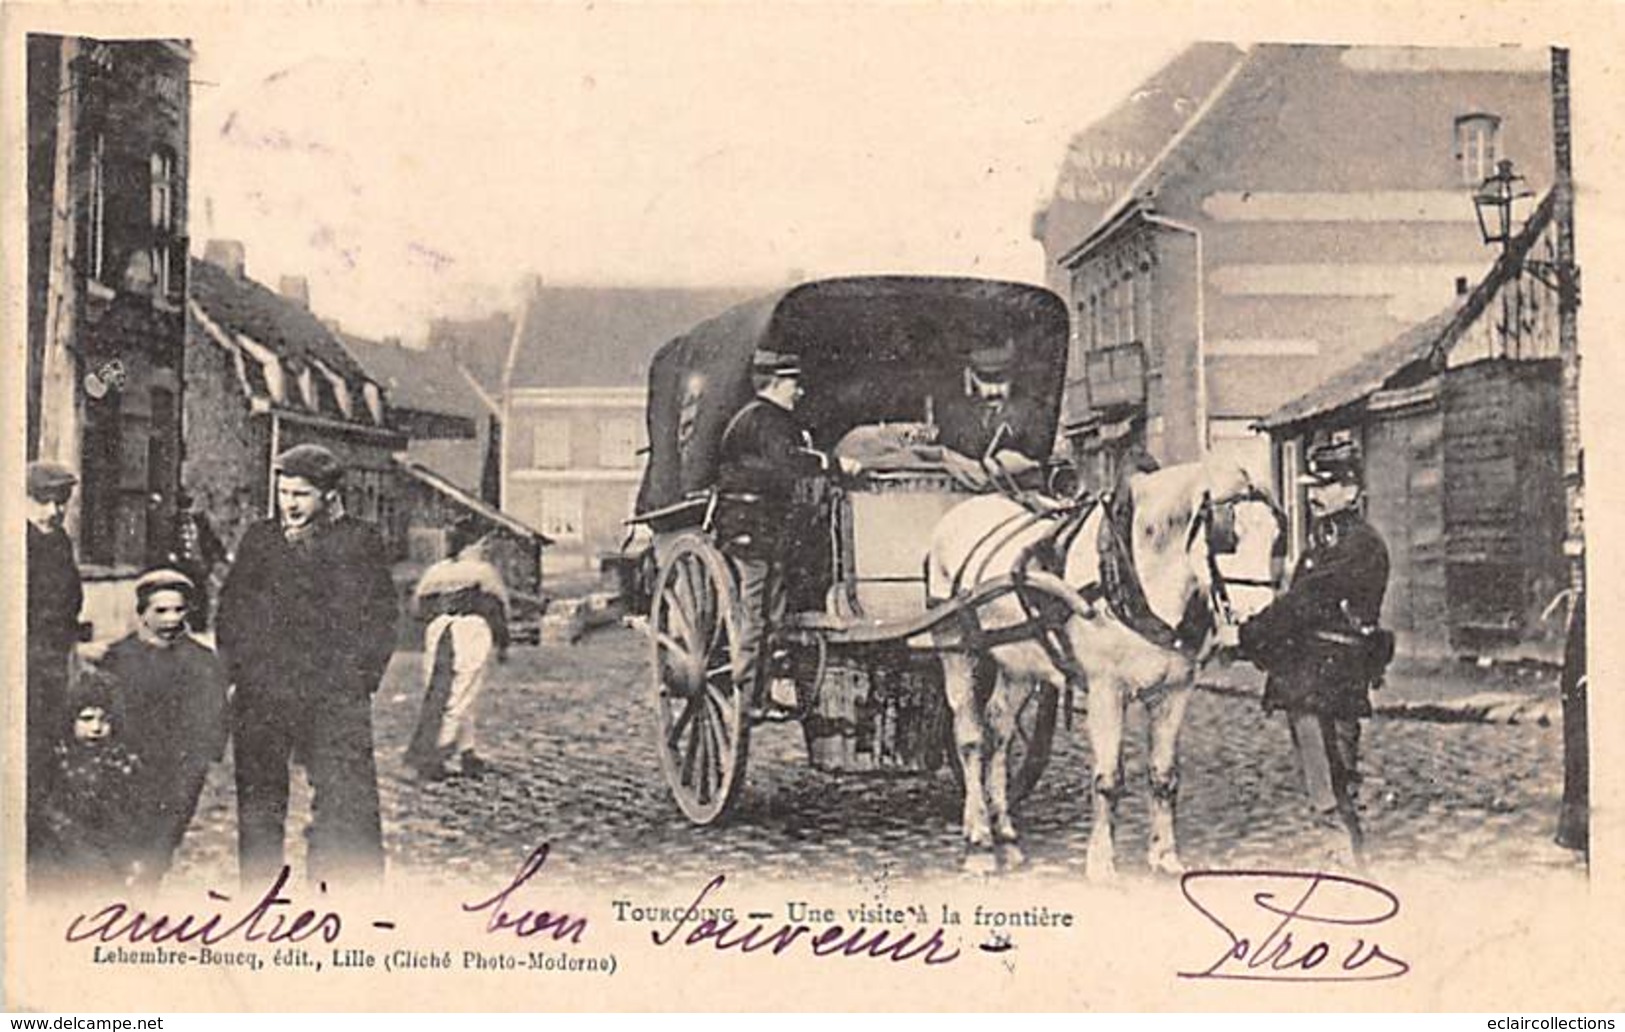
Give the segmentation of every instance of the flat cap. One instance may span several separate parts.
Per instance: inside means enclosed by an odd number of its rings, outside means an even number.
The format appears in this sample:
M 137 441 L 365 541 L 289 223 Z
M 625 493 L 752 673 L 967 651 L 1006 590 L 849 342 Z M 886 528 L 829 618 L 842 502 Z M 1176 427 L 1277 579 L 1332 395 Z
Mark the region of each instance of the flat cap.
M 333 453 L 323 446 L 314 444 L 300 444 L 285 451 L 276 459 L 276 470 L 283 475 L 304 479 L 324 491 L 337 485 L 344 473 L 343 466 Z
M 138 600 L 144 600 L 151 595 L 162 590 L 178 590 L 190 596 L 195 590 L 195 584 L 192 579 L 180 571 L 170 568 L 157 568 L 144 573 L 135 583 L 135 589 Z
M 758 349 L 753 353 L 752 364 L 753 373 L 785 377 L 794 377 L 801 375 L 801 364 L 799 355 L 793 353 L 772 351 L 764 349 Z
M 66 467 L 57 463 L 46 461 L 39 461 L 28 464 L 27 472 L 27 489 L 29 496 L 38 500 L 46 500 L 70 492 L 78 482 L 78 478 Z
M 1014 356 L 1013 346 L 1008 345 L 981 348 L 971 351 L 967 363 L 974 374 L 983 380 L 1000 381 L 1007 379 Z
M 1342 482 L 1358 483 L 1362 480 L 1363 462 L 1359 446 L 1354 441 L 1339 441 L 1317 445 L 1309 451 L 1307 459 L 1308 472 L 1298 480 L 1301 484 L 1320 485 Z

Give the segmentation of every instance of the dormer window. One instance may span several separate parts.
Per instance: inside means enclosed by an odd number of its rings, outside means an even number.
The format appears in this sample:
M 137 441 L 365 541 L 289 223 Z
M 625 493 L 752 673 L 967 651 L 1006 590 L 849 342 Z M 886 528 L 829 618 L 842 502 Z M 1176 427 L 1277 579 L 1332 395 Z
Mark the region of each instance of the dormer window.
M 1499 158 L 1499 143 L 1500 117 L 1491 113 L 1477 112 L 1458 117 L 1455 121 L 1454 139 L 1455 153 L 1462 185 L 1476 188 L 1495 172 L 1496 163 Z
M 319 403 L 317 395 L 313 368 L 308 364 L 298 373 L 298 383 L 302 399 L 306 408 L 312 411 L 319 411 Z
M 384 425 L 384 402 L 380 391 L 375 383 L 368 381 L 363 385 L 363 398 L 369 412 L 375 424 Z

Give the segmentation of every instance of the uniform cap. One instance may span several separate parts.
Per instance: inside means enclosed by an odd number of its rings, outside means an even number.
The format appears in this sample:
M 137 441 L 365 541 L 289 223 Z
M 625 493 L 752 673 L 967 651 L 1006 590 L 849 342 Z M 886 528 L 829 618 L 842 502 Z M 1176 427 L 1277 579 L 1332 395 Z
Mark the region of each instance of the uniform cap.
M 160 568 L 146 572 L 135 582 L 135 589 L 138 609 L 143 608 L 150 597 L 160 591 L 167 590 L 177 590 L 186 595 L 189 602 L 195 590 L 195 584 L 192 579 L 177 570 L 166 568 Z
M 1362 478 L 1362 457 L 1358 445 L 1351 441 L 1341 441 L 1318 445 L 1310 450 L 1307 461 L 1308 471 L 1298 482 L 1309 485 L 1321 485 L 1342 482 L 1359 484 Z
M 343 466 L 330 450 L 320 445 L 312 444 L 301 444 L 287 450 L 277 457 L 276 468 L 283 475 L 305 479 L 321 490 L 328 490 L 336 486 L 344 472 Z
M 979 378 L 985 381 L 1001 382 L 1007 379 L 1014 356 L 1014 348 L 1009 345 L 975 349 L 969 354 L 968 364 L 973 373 Z
M 752 368 L 754 373 L 782 377 L 793 377 L 801 375 L 801 365 L 799 355 L 792 353 L 759 349 L 754 352 L 752 360 Z
M 46 461 L 39 461 L 28 464 L 27 472 L 27 490 L 30 497 L 42 501 L 51 500 L 69 493 L 78 482 L 78 478 L 66 467 L 57 463 Z

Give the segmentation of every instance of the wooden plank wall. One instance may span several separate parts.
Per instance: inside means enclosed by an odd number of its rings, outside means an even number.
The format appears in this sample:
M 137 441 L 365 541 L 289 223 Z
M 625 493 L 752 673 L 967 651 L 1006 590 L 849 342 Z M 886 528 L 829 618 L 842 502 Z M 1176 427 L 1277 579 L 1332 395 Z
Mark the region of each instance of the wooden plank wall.
M 1490 360 L 1448 370 L 1444 385 L 1444 518 L 1447 543 L 1446 573 L 1452 644 L 1460 651 L 1483 652 L 1514 645 L 1543 631 L 1533 620 L 1555 589 L 1546 590 L 1553 576 L 1561 577 L 1562 490 L 1557 468 L 1560 462 L 1557 371 L 1555 363 Z
M 1413 655 L 1442 655 L 1448 650 L 1447 624 L 1442 618 L 1446 596 L 1443 557 L 1444 530 L 1441 498 L 1443 425 L 1440 411 L 1429 390 L 1414 392 L 1393 407 L 1384 407 L 1382 394 L 1374 397 L 1370 421 L 1366 427 L 1367 517 L 1389 545 L 1391 569 L 1383 621 L 1400 635 L 1403 651 Z

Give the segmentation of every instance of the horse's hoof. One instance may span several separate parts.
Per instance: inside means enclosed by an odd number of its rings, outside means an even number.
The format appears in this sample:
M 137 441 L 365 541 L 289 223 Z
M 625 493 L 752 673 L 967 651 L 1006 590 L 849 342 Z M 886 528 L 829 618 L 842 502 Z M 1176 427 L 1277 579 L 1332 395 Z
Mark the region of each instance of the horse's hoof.
M 980 877 L 990 877 L 997 874 L 999 867 L 997 858 L 991 850 L 985 849 L 971 848 L 966 851 L 960 867 L 965 874 Z
M 1148 857 L 1148 866 L 1152 872 L 1178 878 L 1187 872 L 1187 867 L 1175 853 L 1169 852 Z
M 1027 865 L 1027 859 L 1024 853 L 1016 843 L 1012 841 L 1001 844 L 998 848 L 997 855 L 1000 868 L 1004 870 L 1017 870 Z
M 1110 852 L 1090 850 L 1086 859 L 1086 877 L 1090 882 L 1099 883 L 1108 883 L 1117 880 L 1117 870 L 1114 858 Z

